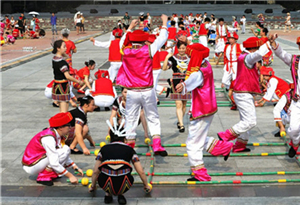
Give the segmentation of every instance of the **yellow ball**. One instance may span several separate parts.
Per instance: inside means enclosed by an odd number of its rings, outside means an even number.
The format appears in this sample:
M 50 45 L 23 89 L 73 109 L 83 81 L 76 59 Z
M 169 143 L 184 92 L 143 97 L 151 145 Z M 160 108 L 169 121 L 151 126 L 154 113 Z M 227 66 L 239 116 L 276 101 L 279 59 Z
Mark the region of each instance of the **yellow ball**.
M 81 180 L 81 184 L 84 186 L 88 185 L 89 183 L 89 179 L 87 178 L 82 178 Z
M 101 142 L 100 144 L 100 148 L 101 148 L 107 144 L 105 142 Z
M 146 143 L 144 144 L 150 144 L 151 143 L 151 139 L 150 138 L 146 138 L 144 142 Z
M 282 137 L 286 136 L 286 132 L 285 131 L 281 131 L 283 132 L 280 132 L 280 136 Z
M 88 169 L 86 172 L 86 176 L 91 177 L 93 173 L 93 170 L 92 169 Z
M 106 137 L 106 141 L 110 141 L 110 135 L 107 135 Z
M 146 189 L 145 191 L 146 193 L 150 193 L 152 190 L 152 186 L 149 182 L 148 185 L 150 188 L 151 189 Z
M 95 156 L 97 156 L 100 150 L 101 149 L 98 149 L 94 151 Z

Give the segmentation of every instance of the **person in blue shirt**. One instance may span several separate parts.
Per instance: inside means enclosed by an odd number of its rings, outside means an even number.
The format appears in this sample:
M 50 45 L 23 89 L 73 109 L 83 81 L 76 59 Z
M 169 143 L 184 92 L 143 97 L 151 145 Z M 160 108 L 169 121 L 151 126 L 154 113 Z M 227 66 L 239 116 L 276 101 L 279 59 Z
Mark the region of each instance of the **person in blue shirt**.
M 57 16 L 56 18 L 55 13 L 52 12 L 51 20 L 52 30 L 52 35 L 54 35 L 54 30 L 56 33 L 56 35 L 58 35 L 56 26 L 57 22 Z
M 172 18 L 168 17 L 167 26 L 167 28 L 171 27 L 171 19 Z
M 212 45 L 211 46 L 215 45 L 215 41 L 216 37 L 215 31 L 211 31 L 211 34 L 209 36 L 208 43 Z

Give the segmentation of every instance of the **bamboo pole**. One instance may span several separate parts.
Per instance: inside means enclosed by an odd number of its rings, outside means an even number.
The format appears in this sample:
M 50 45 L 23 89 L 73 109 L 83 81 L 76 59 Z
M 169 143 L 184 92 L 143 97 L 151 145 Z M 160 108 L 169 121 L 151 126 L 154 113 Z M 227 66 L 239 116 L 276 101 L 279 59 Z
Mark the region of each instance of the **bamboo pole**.
M 207 173 L 211 176 L 251 176 L 270 175 L 296 175 L 300 174 L 300 171 L 277 171 L 273 172 L 233 172 L 215 173 Z M 189 172 L 171 172 L 167 173 L 163 172 L 156 172 L 158 173 L 153 173 L 153 176 L 192 176 L 193 174 Z M 137 175 L 137 173 L 136 172 L 132 172 L 132 175 Z M 147 176 L 150 174 L 146 173 Z
M 211 176 L 251 176 L 270 175 L 300 175 L 300 171 L 275 171 L 273 172 L 233 172 L 215 173 L 207 173 Z M 189 172 L 162 172 L 152 173 L 152 174 L 148 172 L 149 173 L 145 173 L 147 177 L 148 176 L 192 176 L 193 174 Z M 138 175 L 138 173 L 137 172 L 133 172 L 130 174 L 134 175 Z M 86 174 L 86 170 L 82 173 Z M 77 174 L 80 172 L 75 172 L 73 173 Z
M 232 153 L 231 152 L 230 157 L 240 157 L 257 156 L 281 156 L 286 155 L 289 153 L 287 152 L 276 152 L 272 153 Z M 175 154 L 168 154 L 168 156 L 173 157 L 188 157 L 188 154 L 186 153 L 177 153 Z M 150 156 L 152 155 L 148 152 L 149 153 L 137 153 L 137 155 L 144 156 Z M 207 157 L 216 157 L 210 154 L 205 154 L 202 156 Z M 300 154 L 300 152 L 297 152 L 297 155 Z
M 190 185 L 209 184 L 246 184 L 265 183 L 283 183 L 300 182 L 300 179 L 273 179 L 271 180 L 234 180 L 216 181 L 152 181 L 151 184 L 154 185 Z M 142 182 L 140 180 L 139 182 L 135 182 L 135 184 L 142 184 Z M 79 178 L 78 183 L 81 183 L 81 179 L 80 180 Z M 70 182 L 69 178 L 65 181 Z M 89 184 L 90 183 L 93 181 L 89 180 Z
M 162 104 L 156 106 L 158 107 L 176 107 L 175 103 L 173 104 Z M 231 104 L 218 104 L 217 102 L 217 106 L 220 107 L 231 107 Z M 190 104 L 185 105 L 188 107 L 190 107 Z
M 249 143 L 246 145 L 251 146 L 284 146 L 287 144 L 285 143 L 259 143 L 253 142 L 255 143 Z M 162 144 L 163 147 L 186 147 L 186 144 Z M 135 145 L 135 147 L 149 147 L 146 145 L 142 145 L 143 144 L 139 145 Z M 96 144 L 96 146 L 99 146 L 99 144 Z

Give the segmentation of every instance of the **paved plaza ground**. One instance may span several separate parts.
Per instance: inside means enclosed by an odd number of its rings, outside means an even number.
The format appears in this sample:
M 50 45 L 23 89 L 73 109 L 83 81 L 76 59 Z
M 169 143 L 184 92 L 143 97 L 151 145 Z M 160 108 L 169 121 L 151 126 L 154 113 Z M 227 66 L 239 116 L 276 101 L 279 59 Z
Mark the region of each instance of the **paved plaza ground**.
M 61 203 L 76 204 L 103 204 L 104 191 L 98 189 L 95 197 L 88 193 L 88 189 L 80 184 L 72 185 L 66 182 L 66 177 L 55 180 L 53 187 L 45 187 L 36 183 L 36 176 L 29 176 L 22 168 L 21 161 L 25 147 L 33 136 L 44 128 L 48 126 L 48 119 L 60 110 L 56 108 L 52 108 L 51 101 L 44 96 L 44 90 L 46 86 L 53 78 L 51 63 L 52 54 L 49 53 L 49 45 L 30 55 L 46 52 L 40 57 L 34 56 L 34 60 L 30 60 L 31 56 L 25 56 L 27 61 L 14 64 L 13 60 L 8 60 L 6 68 L 1 72 L 2 88 L 1 86 L 2 108 L 1 153 L 2 157 L 1 166 L 1 186 L 2 204 L 57 204 Z M 199 204 L 203 203 L 216 204 L 299 204 L 299 183 L 258 183 L 260 184 L 196 185 L 154 185 L 150 196 L 144 193 L 140 184 L 134 185 L 130 191 L 125 194 L 129 204 Z M 209 173 L 252 172 L 300 171 L 299 166 L 296 159 L 291 159 L 286 155 L 280 156 L 268 156 L 230 157 L 228 161 L 224 162 L 222 157 L 204 157 L 205 165 Z M 249 143 L 271 143 L 283 142 L 283 139 L 272 136 L 277 130 L 274 125 L 273 116 L 273 103 L 267 103 L 263 108 L 257 108 L 257 126 L 251 130 L 251 137 Z M 175 107 L 158 107 L 161 123 L 163 144 L 185 143 L 188 132 L 188 117 L 186 114 L 184 122 L 186 127 L 185 133 L 179 133 L 176 124 Z M 84 67 L 84 60 L 92 59 L 97 62 L 97 67 L 107 68 L 108 50 L 94 47 L 90 41 L 82 41 L 77 44 L 78 51 L 73 57 L 74 68 L 79 69 Z M 238 111 L 232 111 L 227 107 L 219 107 L 210 128 L 209 135 L 217 138 L 217 133 L 230 127 L 239 120 Z M 187 157 L 165 157 L 155 156 L 154 172 L 190 172 L 189 163 Z M 105 121 L 110 117 L 110 112 L 101 111 L 87 114 L 92 137 L 98 143 L 104 141 L 108 129 Z M 300 175 L 289 175 L 235 176 L 212 176 L 212 181 L 239 180 L 261 180 L 300 179 Z M 299 55 L 299 51 L 295 43 L 296 37 L 299 33 L 294 32 L 287 36 L 279 33 L 279 41 L 286 51 Z M 93 168 L 95 156 L 70 155 L 79 167 L 85 170 Z M 273 67 L 276 75 L 282 78 L 291 80 L 290 69 L 275 56 Z M 252 153 L 263 153 L 286 152 L 287 146 L 249 146 Z M 189 176 L 154 176 L 152 181 L 185 181 Z M 223 70 L 223 66 L 213 66 L 215 85 L 219 89 Z M 180 153 L 186 153 L 185 147 L 168 147 L 167 151 L 171 154 Z M 142 155 L 140 159 L 146 172 L 150 169 L 150 158 Z M 137 144 L 143 144 L 144 138 L 142 127 L 140 125 L 137 130 Z M 171 70 L 161 73 L 159 84 L 167 84 L 164 80 L 171 76 Z M 83 40 L 92 35 L 101 34 L 98 32 L 88 33 L 84 36 L 75 37 L 73 33 L 70 37 L 74 40 Z M 109 33 L 97 36 L 96 40 L 105 41 L 109 39 Z M 239 44 L 252 34 L 248 33 L 240 36 Z M 138 153 L 148 152 L 147 148 L 135 148 Z M 140 182 L 139 178 L 135 176 L 135 181 Z M 213 55 L 213 48 L 211 47 L 211 58 Z M 159 99 L 164 100 L 163 94 Z M 115 199 L 113 204 L 118 204 Z M 18 61 L 22 59 L 17 56 Z

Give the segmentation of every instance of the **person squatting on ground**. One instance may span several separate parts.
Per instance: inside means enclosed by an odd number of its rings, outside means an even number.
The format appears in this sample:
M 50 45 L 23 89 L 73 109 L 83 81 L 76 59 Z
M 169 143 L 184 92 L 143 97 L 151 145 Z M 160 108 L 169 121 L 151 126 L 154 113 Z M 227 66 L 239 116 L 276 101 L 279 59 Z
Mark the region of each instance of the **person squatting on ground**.
M 149 46 L 144 43 L 148 40 L 149 34 L 137 29 L 133 33 L 132 30 L 138 24 L 138 20 L 133 20 L 131 23 L 127 32 L 122 38 L 120 42 L 120 48 L 123 48 L 124 43 L 123 56 L 123 61 L 117 77 L 116 84 L 128 89 L 127 95 L 126 116 L 126 126 L 132 127 L 127 132 L 127 134 L 134 133 L 137 126 L 141 107 L 145 108 L 144 109 L 149 127 L 149 130 L 153 140 L 153 150 L 155 153 L 164 156 L 168 154 L 161 145 L 161 131 L 159 117 L 157 109 L 155 91 L 153 88 L 153 76 L 152 69 L 153 71 L 152 58 L 155 54 L 166 42 L 168 35 L 166 26 L 168 17 L 165 15 L 161 16 L 163 22 L 162 29 L 159 35 L 153 43 Z M 128 144 L 133 147 L 135 146 L 135 137 L 130 135 L 127 136 Z
M 69 178 L 70 182 L 75 184 L 78 183 L 78 179 L 66 169 L 70 167 L 79 172 L 82 177 L 84 173 L 78 167 L 69 156 L 70 154 L 70 148 L 64 144 L 62 139 L 69 133 L 70 129 L 70 123 L 73 118 L 71 114 L 67 112 L 68 113 L 59 113 L 55 115 L 49 119 L 49 123 L 50 127 L 45 129 L 34 136 L 30 141 L 26 147 L 22 160 L 23 168 L 28 174 L 33 175 L 38 174 L 36 182 L 41 184 L 49 186 L 53 185 L 52 179 L 64 176 L 64 175 Z
M 269 35 L 269 41 L 271 44 L 272 49 L 276 56 L 280 58 L 283 62 L 289 66 L 290 66 L 294 87 L 294 89 L 292 95 L 292 99 L 293 99 L 290 106 L 291 113 L 290 118 L 290 125 L 287 131 L 291 139 L 290 143 L 289 157 L 294 157 L 299 147 L 300 139 L 300 84 L 300 77 L 299 79 L 300 71 L 300 65 L 299 61 L 300 59 L 300 55 L 293 55 L 283 50 L 279 43 L 278 44 L 275 40 L 278 34 L 273 34 L 275 35 Z M 300 51 L 300 37 L 298 37 L 296 42 L 298 45 Z
M 89 148 L 88 150 L 84 142 L 84 139 L 87 139 L 89 142 L 91 147 L 95 147 L 95 143 L 92 138 L 89 132 L 89 128 L 87 124 L 87 113 L 89 112 L 93 112 L 95 108 L 95 103 L 93 97 L 89 96 L 86 96 L 82 98 L 78 98 L 79 103 L 80 101 L 80 106 L 70 111 L 69 111 L 74 119 L 70 122 L 71 128 L 70 132 L 65 142 L 66 144 L 70 146 L 71 152 L 71 154 L 82 154 L 89 155 L 90 153 Z M 75 147 L 78 143 L 82 149 L 82 151 L 79 150 Z
M 95 111 L 100 111 L 100 107 L 105 107 L 105 111 L 110 111 L 109 107 L 113 104 L 116 96 L 112 81 L 109 79 L 109 75 L 108 71 L 100 70 L 100 69 L 94 74 L 96 78 L 96 79 L 93 84 L 91 90 L 89 89 L 86 90 L 85 95 L 89 95 L 93 97 L 95 101 L 95 105 L 99 107 L 94 110 Z
M 129 146 L 124 143 L 126 134 L 122 134 L 122 128 L 113 129 L 113 125 L 111 124 L 108 126 L 111 127 L 110 131 L 110 135 L 111 143 L 108 144 L 102 147 L 96 158 L 96 162 L 94 168 L 92 178 L 92 184 L 88 191 L 92 192 L 96 190 L 96 183 L 98 182 L 99 186 L 105 191 L 104 203 L 107 204 L 111 203 L 113 200 L 113 195 L 118 196 L 118 204 L 126 204 L 126 199 L 123 195 L 130 189 L 134 182 L 133 176 L 131 175 L 132 169 L 130 162 L 132 163 L 136 171 L 139 175 L 141 179 L 144 186 L 144 190 L 152 190 L 147 181 L 147 178 L 144 171 L 137 154 L 133 148 Z
M 113 103 L 110 119 L 110 123 L 113 125 L 114 125 L 113 118 L 116 118 L 117 120 L 118 126 L 120 126 L 122 119 L 125 119 L 126 122 L 125 115 L 126 101 L 127 93 L 127 89 L 123 87 L 122 86 L 121 93 L 122 95 L 116 98 Z M 148 138 L 149 138 L 148 131 L 147 123 L 144 112 L 144 110 L 142 107 L 140 114 L 140 116 L 138 124 L 138 126 L 141 122 L 143 127 L 145 139 Z
M 84 63 L 85 65 L 86 66 L 82 68 L 76 72 L 76 75 L 78 79 L 84 82 L 84 85 L 81 86 L 77 84 L 74 84 L 74 88 L 78 89 L 77 92 L 83 94 L 85 94 L 84 88 L 88 87 L 88 89 L 92 90 L 91 82 L 92 84 L 93 82 L 93 80 L 90 75 L 90 71 L 94 70 L 96 65 L 95 61 L 93 60 L 89 60 Z
M 281 97 L 290 91 L 290 87 L 289 84 L 282 79 L 274 75 L 275 74 L 272 68 L 270 67 L 268 67 L 262 66 L 260 70 L 260 74 L 264 76 L 263 77 L 266 82 L 267 89 L 262 99 L 258 101 L 255 101 L 255 106 L 257 107 L 261 107 L 267 102 L 273 101 L 273 100 L 277 102 Z
M 243 42 L 243 46 L 246 50 L 238 57 L 237 62 L 237 73 L 236 78 L 233 89 L 234 93 L 234 99 L 240 114 L 240 121 L 232 127 L 224 132 L 219 132 L 218 135 L 221 140 L 228 141 L 232 140 L 237 139 L 233 148 L 233 152 L 238 152 L 251 151 L 246 146 L 249 138 L 251 129 L 256 126 L 256 112 L 254 102 L 253 95 L 257 94 L 261 94 L 261 91 L 259 83 L 259 72 L 256 66 L 256 62 L 262 59 L 262 58 L 270 49 L 267 42 L 262 45 L 262 41 L 256 37 L 251 37 Z
M 203 155 L 203 149 L 215 156 L 223 155 L 225 162 L 229 156 L 233 143 L 219 140 L 207 136 L 209 128 L 213 119 L 214 115 L 217 111 L 217 104 L 214 86 L 214 81 L 212 68 L 209 61 L 205 60 L 209 54 L 209 49 L 201 44 L 188 45 L 186 53 L 190 55 L 191 59 L 187 70 L 186 81 L 178 84 L 176 87 L 177 92 L 184 94 L 187 92 L 192 91 L 192 100 L 189 133 L 186 142 L 187 152 L 192 172 L 194 173 L 194 177 L 188 179 L 188 181 L 210 181 L 211 177 L 208 175 L 207 170 L 204 166 Z M 184 42 L 187 41 L 185 37 L 179 39 Z

